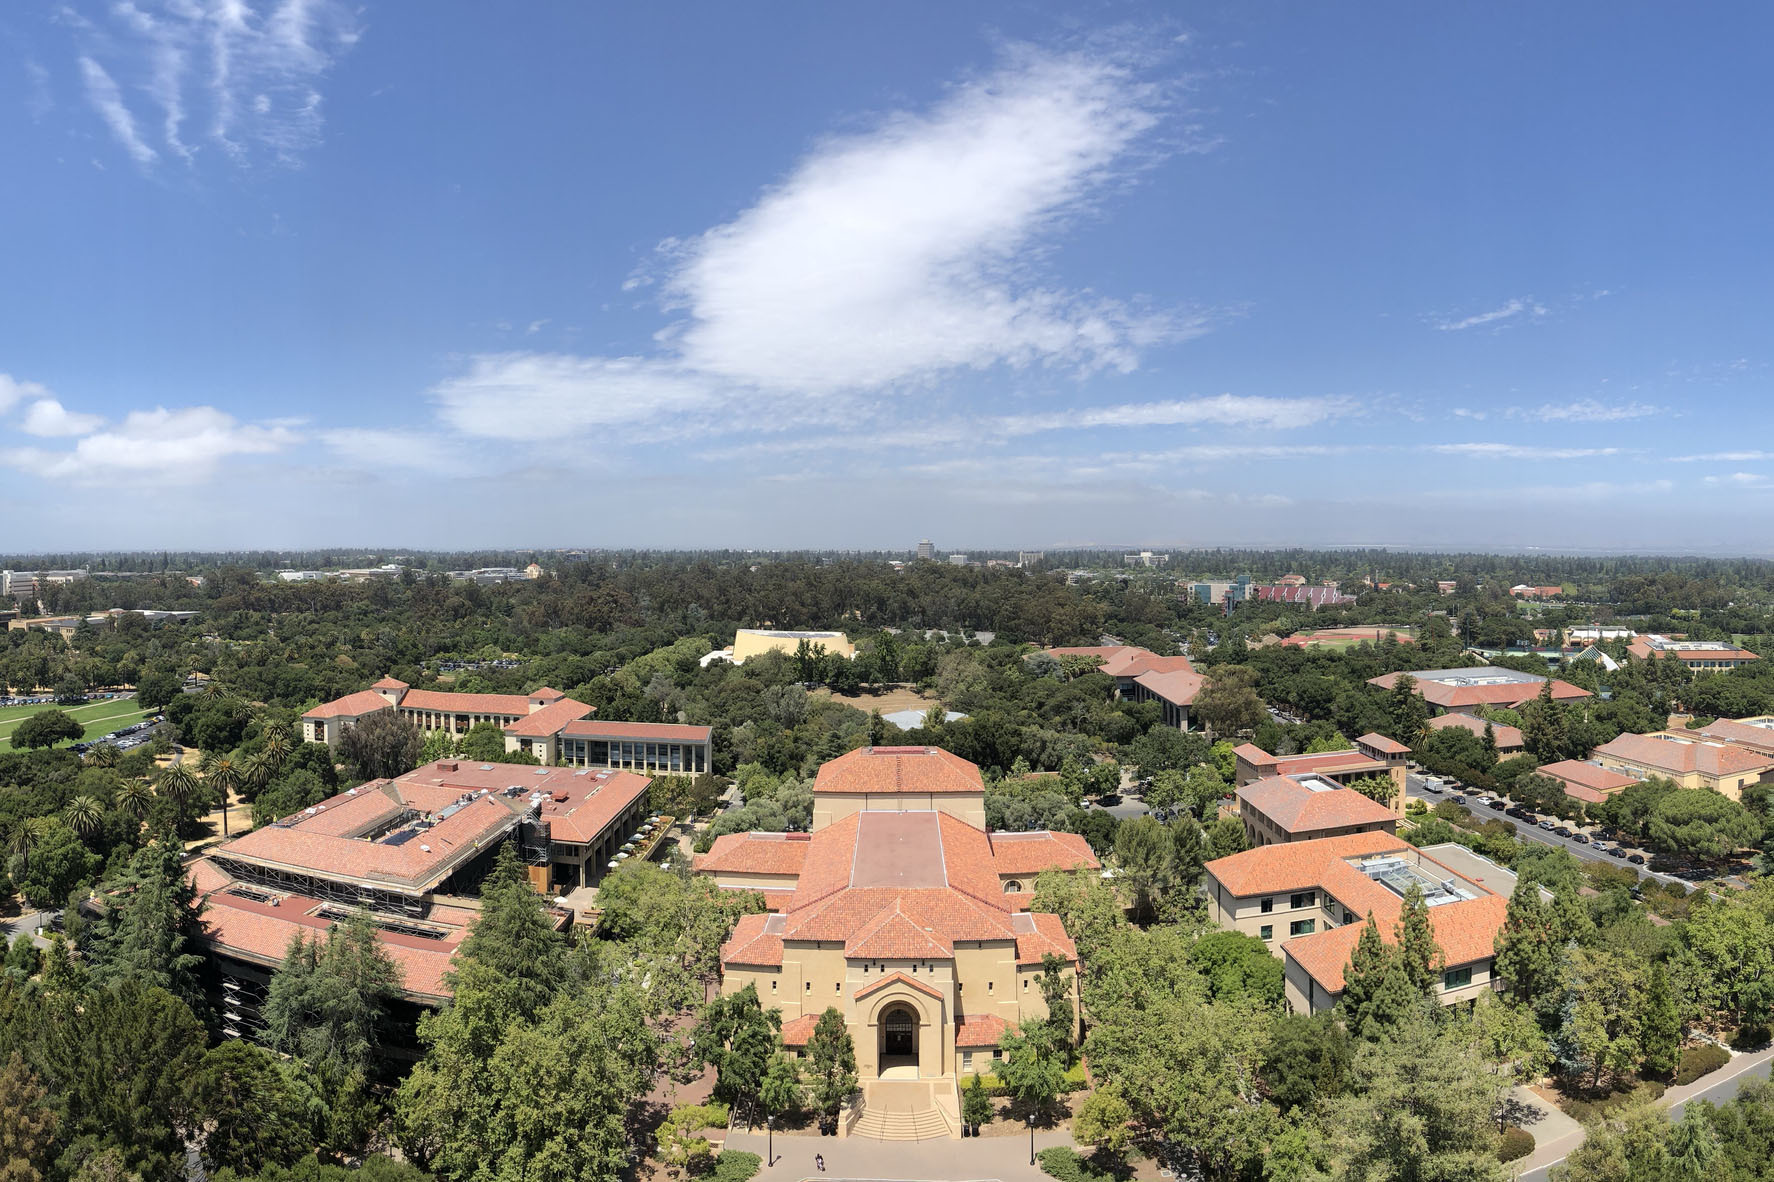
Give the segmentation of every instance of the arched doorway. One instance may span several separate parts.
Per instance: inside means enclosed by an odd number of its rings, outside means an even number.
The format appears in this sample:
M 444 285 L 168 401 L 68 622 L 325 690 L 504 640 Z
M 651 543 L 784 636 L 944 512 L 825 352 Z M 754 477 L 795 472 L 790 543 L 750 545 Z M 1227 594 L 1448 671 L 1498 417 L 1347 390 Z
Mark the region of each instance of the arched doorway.
M 890 1070 L 916 1078 L 918 1071 L 919 1020 L 916 1011 L 902 1003 L 890 1006 L 880 1017 L 880 1072 L 884 1078 Z

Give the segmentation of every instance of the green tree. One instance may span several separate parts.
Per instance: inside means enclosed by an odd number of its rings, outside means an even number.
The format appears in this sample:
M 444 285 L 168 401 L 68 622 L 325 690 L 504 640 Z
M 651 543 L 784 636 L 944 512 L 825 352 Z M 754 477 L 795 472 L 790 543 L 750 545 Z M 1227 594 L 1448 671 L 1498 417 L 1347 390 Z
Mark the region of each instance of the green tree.
M 503 729 L 496 723 L 484 722 L 472 726 L 457 742 L 458 753 L 465 759 L 482 762 L 507 762 L 507 754 Z
M 797 1064 L 779 1051 L 771 1056 L 760 1082 L 758 1094 L 759 1105 L 767 1116 L 776 1116 L 795 1109 L 801 1104 L 802 1084 Z
M 229 830 L 228 819 L 231 799 L 244 783 L 241 761 L 227 754 L 212 751 L 205 753 L 202 763 L 204 789 L 216 793 L 222 820 L 223 837 L 227 838 Z
M 1043 1023 L 1029 1023 L 1021 1032 L 1005 1032 L 998 1044 L 1004 1058 L 995 1071 L 1008 1093 L 1035 1115 L 1045 1119 L 1064 1090 L 1067 1052 L 1051 1026 Z
M 1247 998 L 1260 1005 L 1279 1009 L 1283 1000 L 1283 964 L 1268 949 L 1262 940 L 1236 931 L 1218 931 L 1203 935 L 1190 949 L 1189 960 L 1207 981 L 1210 1000 Z
M 78 740 L 84 733 L 84 726 L 60 709 L 49 709 L 29 715 L 14 728 L 10 740 L 13 747 L 19 749 L 37 749 L 51 747 L 63 742 Z
M 198 975 L 203 958 L 196 950 L 201 931 L 196 890 L 184 872 L 179 844 L 169 832 L 138 849 L 122 872 L 107 882 L 102 914 L 82 942 L 82 954 L 96 984 L 129 980 L 167 990 L 198 1012 L 206 1008 Z
M 1229 856 L 1250 848 L 1248 835 L 1241 820 L 1234 816 L 1223 816 L 1215 819 L 1206 829 L 1208 837 L 1207 858 L 1211 860 Z
M 1256 689 L 1257 672 L 1248 666 L 1229 664 L 1215 667 L 1196 696 L 1191 708 L 1192 713 L 1217 736 L 1228 736 L 1253 729 L 1268 717 L 1263 702 Z
M 275 1058 L 251 1043 L 231 1039 L 207 1051 L 189 1083 L 186 1101 L 193 1126 L 202 1130 L 202 1154 L 207 1167 L 255 1171 L 267 1164 L 290 1164 L 310 1149 L 306 1116 L 300 1096 Z
M 1445 965 L 1445 955 L 1435 939 L 1429 908 L 1419 887 L 1413 882 L 1407 889 L 1397 929 L 1396 948 L 1401 968 L 1412 985 L 1427 998 L 1433 1000 L 1439 990 Z
M 70 800 L 63 813 L 63 821 L 71 829 L 82 837 L 88 837 L 98 830 L 104 819 L 104 808 L 90 795 L 81 794 L 74 797 Z
M 160 774 L 156 787 L 159 795 L 173 802 L 177 819 L 182 828 L 192 801 L 200 791 L 201 783 L 192 768 L 181 761 L 170 765 Z
M 544 900 L 532 888 L 510 842 L 500 847 L 493 867 L 481 887 L 481 911 L 458 950 L 458 963 L 469 960 L 487 969 L 504 983 L 515 1016 L 528 1018 L 542 1009 L 568 977 L 566 944 L 548 916 Z
M 1116 1085 L 1110 1084 L 1094 1091 L 1080 1106 L 1073 1119 L 1072 1134 L 1077 1142 L 1095 1147 L 1098 1154 L 1118 1156 L 1132 1144 L 1132 1109 Z
M 1761 837 L 1761 823 L 1738 802 L 1710 790 L 1677 790 L 1657 801 L 1648 823 L 1649 838 L 1658 848 L 1710 861 L 1718 861 L 1756 842 Z
M 1370 1042 L 1388 1037 L 1425 1004 L 1422 992 L 1416 985 L 1398 950 L 1384 942 L 1374 917 L 1370 912 L 1344 973 L 1344 989 L 1338 1006 L 1352 1035 Z
M 1343 1025 L 1328 1010 L 1309 1015 L 1292 1014 L 1281 1016 L 1272 1024 L 1262 1058 L 1261 1080 L 1270 1098 L 1285 1111 L 1337 1097 L 1347 1088 L 1354 1047 Z
M 1538 1012 L 1547 1013 L 1562 999 L 1564 956 L 1563 941 L 1557 940 L 1550 908 L 1542 901 L 1537 884 L 1528 877 L 1519 877 L 1508 905 L 1504 923 L 1496 939 L 1495 967 L 1514 999 Z
M 58 818 L 39 818 L 40 823 L 27 829 L 33 836 L 29 855 L 18 857 L 11 876 L 18 889 L 33 906 L 41 908 L 63 904 L 78 884 L 93 879 L 100 869 L 100 861 L 86 846 L 75 832 Z M 15 840 L 19 832 L 28 828 L 22 825 L 15 833 Z
M 1417 691 L 1416 681 L 1409 674 L 1399 673 L 1387 694 L 1386 709 L 1391 722 L 1390 736 L 1404 743 L 1415 743 L 1429 716 L 1428 704 Z
M 779 1009 L 762 1007 L 754 984 L 749 983 L 736 992 L 715 997 L 704 1006 L 692 1036 L 698 1061 L 717 1069 L 713 1095 L 730 1106 L 749 1105 L 757 1098 L 768 1065 L 781 1051 L 781 1015 Z
M 1376 802 L 1389 807 L 1398 795 L 1397 787 L 1389 775 L 1371 775 L 1355 778 L 1347 786 L 1351 789 Z
M 13 1050 L 5 1068 L 0 1069 L 0 1182 L 42 1182 L 59 1121 L 57 1115 L 44 1103 L 48 1092 L 29 1069 L 19 1052 Z
M 964 1122 L 977 1128 L 990 1123 L 994 1115 L 994 1109 L 990 1095 L 986 1090 L 980 1075 L 974 1074 L 967 1085 L 962 1091 L 962 1118 Z
M 859 1087 L 854 1046 L 841 1012 L 836 1007 L 829 1007 L 820 1015 L 806 1048 L 809 1088 L 814 1105 L 828 1125 L 834 1121 Z
M 359 776 L 364 779 L 391 778 L 404 774 L 417 766 L 424 739 L 419 729 L 392 708 L 373 712 L 345 730 L 339 742 L 339 753 L 344 760 L 356 768 Z M 498 760 L 505 761 L 503 737 L 501 733 Z M 485 758 L 470 754 L 468 758 Z
M 300 932 L 293 935 L 282 965 L 273 976 L 262 1011 L 267 1043 L 274 1049 L 301 1057 L 330 1082 L 342 1080 L 354 1073 L 367 1077 L 374 1071 L 379 1057 L 379 1026 L 390 1004 L 400 996 L 401 970 L 380 944 L 372 918 L 359 910 L 329 929 L 325 939 L 306 940 Z
M 1642 1049 L 1641 1070 L 1654 1075 L 1667 1075 L 1675 1070 L 1680 1052 L 1682 1028 L 1680 1017 L 1663 962 L 1652 963 L 1647 982 L 1639 1024 Z

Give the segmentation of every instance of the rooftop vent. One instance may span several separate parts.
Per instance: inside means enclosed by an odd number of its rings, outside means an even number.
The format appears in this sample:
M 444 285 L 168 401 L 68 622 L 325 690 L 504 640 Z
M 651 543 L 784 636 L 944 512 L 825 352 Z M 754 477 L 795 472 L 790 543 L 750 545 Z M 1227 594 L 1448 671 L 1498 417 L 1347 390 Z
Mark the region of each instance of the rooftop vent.
M 451 772 L 455 772 L 460 769 L 457 761 L 451 760 L 449 761 L 439 761 L 438 766 L 439 771 Z

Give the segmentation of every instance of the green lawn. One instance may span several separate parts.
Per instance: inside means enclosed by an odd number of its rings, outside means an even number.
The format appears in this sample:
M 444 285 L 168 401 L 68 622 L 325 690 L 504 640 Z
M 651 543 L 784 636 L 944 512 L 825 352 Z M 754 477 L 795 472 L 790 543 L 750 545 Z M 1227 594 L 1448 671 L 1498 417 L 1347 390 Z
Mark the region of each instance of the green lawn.
M 70 707 L 58 707 L 52 704 L 41 704 L 0 708 L 0 749 L 10 749 L 10 736 L 19 723 L 28 716 L 49 709 L 62 709 L 71 717 L 85 725 L 84 739 L 93 739 L 139 721 L 150 713 L 139 707 L 135 700 L 131 698 L 96 702 Z

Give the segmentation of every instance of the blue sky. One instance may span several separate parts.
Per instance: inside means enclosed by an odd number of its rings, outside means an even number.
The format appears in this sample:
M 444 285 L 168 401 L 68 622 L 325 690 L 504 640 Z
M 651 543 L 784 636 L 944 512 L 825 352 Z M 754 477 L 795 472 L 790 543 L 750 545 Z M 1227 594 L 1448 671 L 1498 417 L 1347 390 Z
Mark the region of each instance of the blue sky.
M 775 5 L 347 4 L 326 0 L 125 0 L 1 9 L 0 501 L 10 549 L 242 545 L 907 547 L 924 535 L 946 547 L 1331 544 L 1772 552 L 1774 273 L 1774 74 L 1764 64 L 1774 11 L 1758 5 Z

